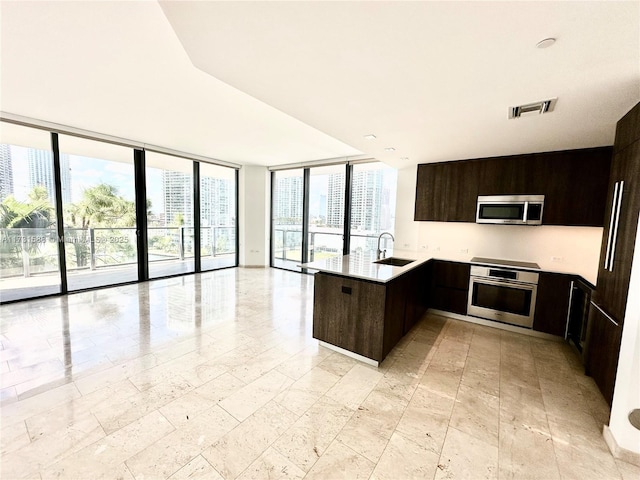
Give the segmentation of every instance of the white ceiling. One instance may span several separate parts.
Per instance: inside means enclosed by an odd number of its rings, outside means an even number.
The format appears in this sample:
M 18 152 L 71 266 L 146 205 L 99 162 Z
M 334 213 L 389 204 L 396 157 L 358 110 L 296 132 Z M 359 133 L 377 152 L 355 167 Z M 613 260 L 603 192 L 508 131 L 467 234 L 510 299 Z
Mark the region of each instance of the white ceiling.
M 615 122 L 640 99 L 640 2 L 207 2 L 23 2 L 2 2 L 1 109 L 6 111 L 238 163 L 272 165 L 367 153 L 395 166 L 434 161 L 596 146 L 613 144 Z M 508 106 L 557 97 L 556 110 L 546 115 L 508 121 Z M 547 37 L 558 37 L 554 47 L 536 50 L 535 43 Z M 378 138 L 369 142 L 362 137 L 373 132 Z

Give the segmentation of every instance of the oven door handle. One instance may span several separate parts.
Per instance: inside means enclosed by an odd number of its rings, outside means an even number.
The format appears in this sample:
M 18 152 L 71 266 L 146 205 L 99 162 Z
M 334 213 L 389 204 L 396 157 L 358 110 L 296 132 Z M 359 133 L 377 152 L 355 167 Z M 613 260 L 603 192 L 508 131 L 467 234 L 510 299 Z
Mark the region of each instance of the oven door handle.
M 474 283 L 478 283 L 499 286 L 510 286 L 519 289 L 532 291 L 537 289 L 537 284 L 518 282 L 511 281 L 507 280 L 496 280 L 484 277 L 476 277 L 472 276 L 470 279 L 470 286 Z

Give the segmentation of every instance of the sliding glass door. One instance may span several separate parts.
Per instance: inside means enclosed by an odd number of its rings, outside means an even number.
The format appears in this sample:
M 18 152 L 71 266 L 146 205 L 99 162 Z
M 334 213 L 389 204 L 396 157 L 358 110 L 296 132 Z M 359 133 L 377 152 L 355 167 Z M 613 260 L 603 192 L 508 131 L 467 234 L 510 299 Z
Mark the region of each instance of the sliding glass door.
M 193 273 L 195 269 L 194 253 L 193 200 L 193 162 L 167 155 L 146 151 L 146 177 L 149 277 L 154 278 L 185 273 Z
M 343 254 L 345 189 L 345 165 L 335 165 L 335 166 L 317 167 L 310 169 L 309 184 L 309 210 L 307 251 L 308 249 L 308 262 L 332 256 Z
M 302 270 L 296 266 L 302 262 L 303 208 L 303 169 L 276 171 L 273 176 L 272 205 L 272 266 L 298 271 Z
M 0 302 L 4 302 L 58 293 L 62 290 L 59 264 L 54 167 L 51 145 L 51 136 L 48 132 L 0 122 Z
M 64 233 L 68 289 L 72 291 L 130 282 L 138 281 L 136 232 L 135 187 L 133 157 L 133 150 L 129 148 L 60 134 L 59 140 L 62 188 L 62 197 L 64 212 Z
M 203 271 L 232 266 L 236 266 L 236 173 L 234 169 L 200 162 L 199 166 L 200 170 L 200 239 L 201 269 Z

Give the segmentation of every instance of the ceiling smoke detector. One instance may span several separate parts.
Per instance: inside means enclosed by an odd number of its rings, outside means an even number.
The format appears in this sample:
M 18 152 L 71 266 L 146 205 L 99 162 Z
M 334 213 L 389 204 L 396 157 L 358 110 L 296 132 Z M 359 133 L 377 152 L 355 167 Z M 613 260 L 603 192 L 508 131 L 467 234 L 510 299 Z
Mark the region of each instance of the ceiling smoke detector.
M 546 100 L 522 105 L 509 108 L 509 119 L 518 118 L 525 115 L 542 114 L 553 111 L 557 100 L 557 97 L 552 99 Z

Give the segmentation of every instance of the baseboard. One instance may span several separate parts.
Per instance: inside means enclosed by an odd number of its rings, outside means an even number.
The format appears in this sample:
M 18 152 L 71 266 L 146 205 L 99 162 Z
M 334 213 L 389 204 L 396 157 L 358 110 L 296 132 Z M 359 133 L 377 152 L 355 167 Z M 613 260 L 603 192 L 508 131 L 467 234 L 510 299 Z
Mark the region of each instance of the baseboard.
M 534 337 L 558 341 L 565 341 L 562 337 L 536 331 L 526 328 L 474 317 L 435 309 L 429 309 L 428 312 L 434 314 L 459 320 L 498 329 L 522 334 Z
M 603 435 L 604 439 L 612 454 L 615 458 L 625 462 L 633 465 L 640 466 L 640 454 L 626 449 L 619 446 L 608 425 L 603 426 Z
M 268 268 L 267 266 L 263 265 L 238 265 L 242 268 Z
M 326 342 L 319 340 L 319 344 L 324 347 L 335 351 L 349 357 L 362 362 L 369 365 L 377 367 L 379 366 L 379 362 L 364 356 L 358 354 Z

